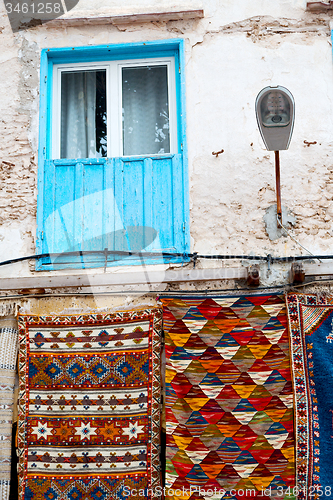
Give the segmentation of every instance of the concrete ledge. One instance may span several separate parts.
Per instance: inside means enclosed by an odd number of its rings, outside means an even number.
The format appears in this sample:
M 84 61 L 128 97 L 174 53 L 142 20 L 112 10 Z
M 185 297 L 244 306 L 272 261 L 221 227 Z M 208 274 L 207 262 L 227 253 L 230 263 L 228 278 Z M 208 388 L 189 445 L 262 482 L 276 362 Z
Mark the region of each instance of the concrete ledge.
M 196 10 L 174 11 L 167 12 L 145 13 L 132 14 L 119 16 L 115 15 L 84 17 L 61 17 L 47 22 L 45 25 L 49 27 L 53 27 L 62 25 L 66 26 L 91 25 L 105 25 L 109 24 L 117 26 L 144 23 L 166 21 L 172 21 L 196 19 L 200 19 L 204 17 L 204 12 L 201 8 Z
M 139 272 L 123 273 L 109 273 L 90 275 L 86 274 L 74 275 L 40 276 L 29 277 L 5 278 L 0 279 L 0 289 L 1 291 L 43 288 L 47 289 L 51 288 L 84 287 L 109 286 L 164 283 L 175 282 L 183 282 L 237 279 L 247 279 L 247 270 L 244 266 L 236 268 L 202 269 L 178 269 L 163 271 L 152 271 L 148 269 Z
M 238 267 L 219 268 L 201 269 L 185 269 L 181 268 L 164 270 L 152 270 L 148 268 L 139 271 L 96 274 L 82 274 L 68 275 L 63 274 L 50 276 L 44 275 L 40 276 L 22 277 L 0 278 L 0 291 L 7 292 L 12 290 L 16 290 L 20 291 L 38 289 L 75 288 L 84 289 L 88 292 L 89 288 L 140 285 L 155 285 L 161 283 L 193 282 L 221 280 L 232 280 L 247 279 L 248 275 L 248 271 L 246 267 Z M 333 263 L 329 262 L 315 263 L 302 262 L 306 276 L 315 276 L 318 280 L 333 276 Z
M 303 262 L 303 264 L 304 270 L 306 275 L 311 276 L 315 276 L 319 277 L 321 276 L 324 278 L 328 276 L 329 275 L 333 275 L 333 264 L 332 262 L 310 263 Z

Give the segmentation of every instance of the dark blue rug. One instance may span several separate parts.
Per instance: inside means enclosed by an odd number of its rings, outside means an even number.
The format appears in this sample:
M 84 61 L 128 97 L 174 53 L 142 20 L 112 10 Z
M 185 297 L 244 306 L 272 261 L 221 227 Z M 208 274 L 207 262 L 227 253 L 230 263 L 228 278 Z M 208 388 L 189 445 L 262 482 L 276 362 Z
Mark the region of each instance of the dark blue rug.
M 321 497 L 327 499 L 333 499 L 333 354 L 333 307 L 331 300 L 305 295 L 287 295 L 287 301 L 291 339 L 293 377 L 294 376 L 296 436 L 296 456 L 298 495 L 299 499 L 309 500 Z

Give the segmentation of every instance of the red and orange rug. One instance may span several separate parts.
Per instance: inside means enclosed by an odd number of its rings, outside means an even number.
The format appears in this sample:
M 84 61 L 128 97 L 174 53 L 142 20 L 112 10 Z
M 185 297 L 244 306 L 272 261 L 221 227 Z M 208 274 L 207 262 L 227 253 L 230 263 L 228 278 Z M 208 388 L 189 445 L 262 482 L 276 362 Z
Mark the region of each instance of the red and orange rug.
M 167 499 L 244 498 L 283 498 L 293 493 L 295 484 L 293 422 L 293 404 L 286 311 L 284 297 L 277 295 L 248 295 L 233 297 L 163 297 L 166 361 L 166 403 L 167 471 L 166 475 Z

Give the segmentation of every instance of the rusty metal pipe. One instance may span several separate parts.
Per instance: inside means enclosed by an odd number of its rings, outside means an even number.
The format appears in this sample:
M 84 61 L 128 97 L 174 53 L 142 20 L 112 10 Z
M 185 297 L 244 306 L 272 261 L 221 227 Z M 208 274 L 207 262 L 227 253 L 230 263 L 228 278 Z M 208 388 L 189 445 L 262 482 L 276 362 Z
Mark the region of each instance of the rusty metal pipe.
M 282 216 L 281 197 L 280 176 L 280 164 L 279 151 L 275 151 L 275 165 L 276 185 L 277 205 L 277 215 L 278 223 L 279 221 L 282 225 Z

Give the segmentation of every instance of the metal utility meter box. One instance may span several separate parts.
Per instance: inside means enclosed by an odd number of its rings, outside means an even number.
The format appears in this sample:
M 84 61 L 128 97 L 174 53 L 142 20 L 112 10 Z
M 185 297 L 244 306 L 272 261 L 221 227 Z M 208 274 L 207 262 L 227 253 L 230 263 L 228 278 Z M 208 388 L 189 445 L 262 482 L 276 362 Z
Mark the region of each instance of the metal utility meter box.
M 295 101 L 290 91 L 282 86 L 268 87 L 261 90 L 257 97 L 255 105 L 257 121 L 260 132 L 267 150 L 274 151 L 287 150 L 289 146 L 293 130 L 295 113 Z

